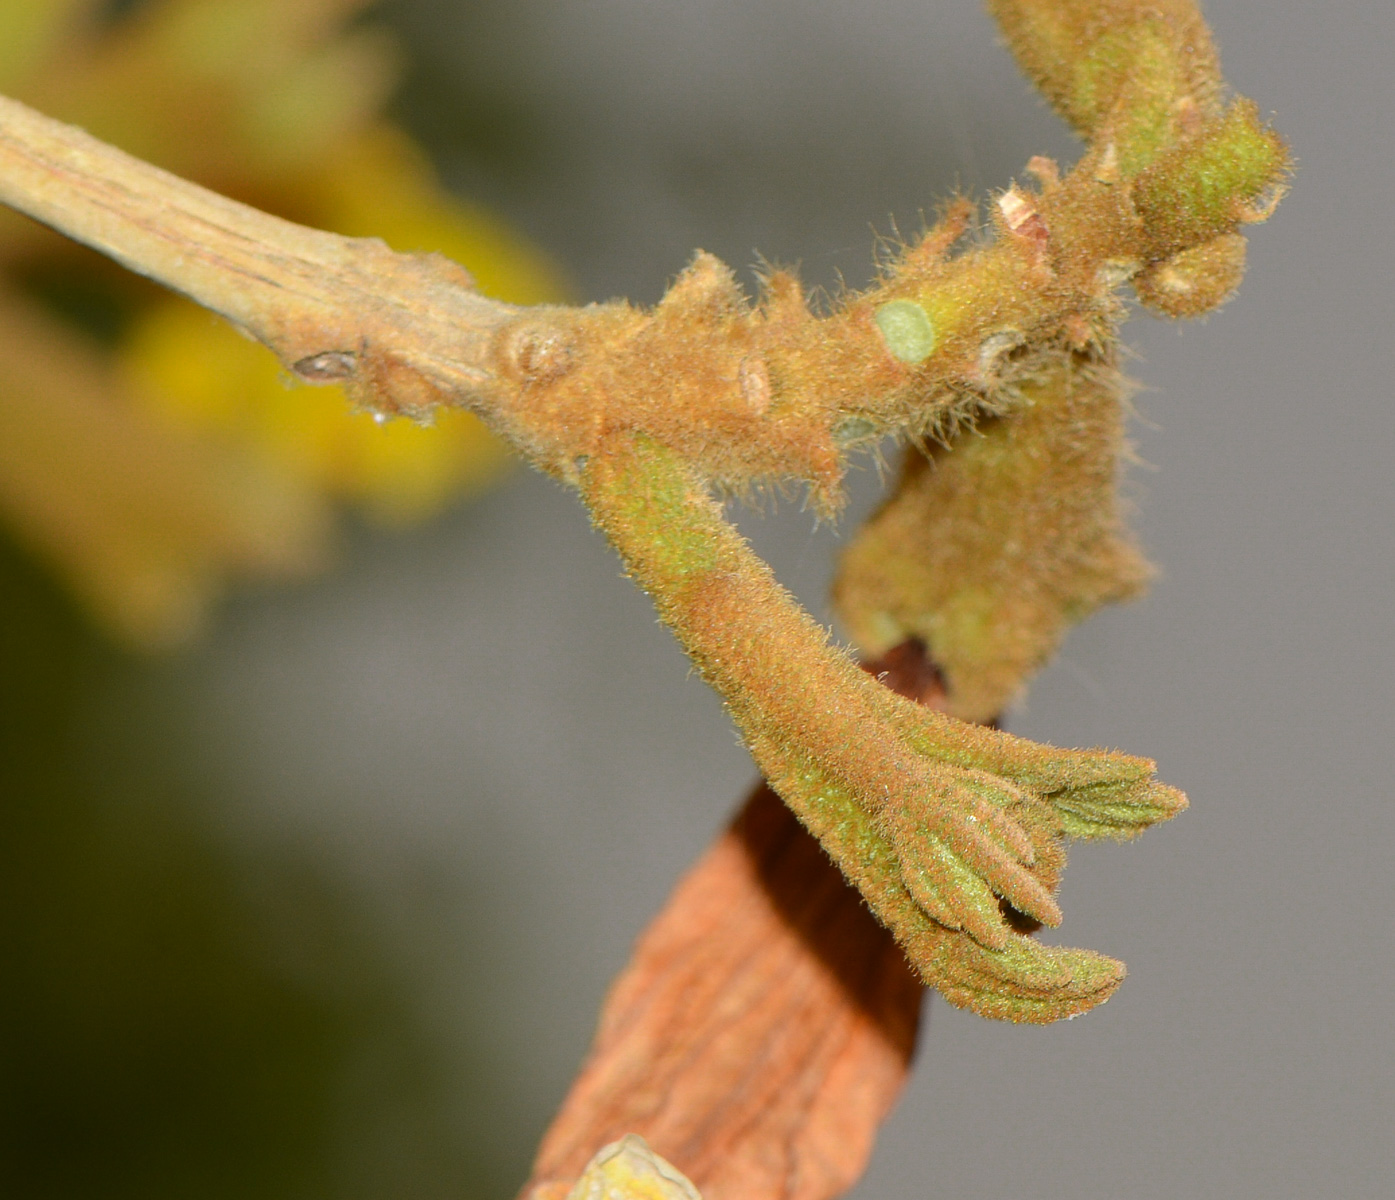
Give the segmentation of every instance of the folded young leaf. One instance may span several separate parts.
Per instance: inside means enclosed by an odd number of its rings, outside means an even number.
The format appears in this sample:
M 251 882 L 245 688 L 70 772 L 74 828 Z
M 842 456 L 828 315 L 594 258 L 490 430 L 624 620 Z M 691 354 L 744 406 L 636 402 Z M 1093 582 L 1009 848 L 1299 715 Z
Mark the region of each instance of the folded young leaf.
M 950 1003 L 990 1018 L 1030 1023 L 1047 1023 L 1084 1012 L 1109 998 L 1124 976 L 1123 964 L 1090 951 L 1049 947 L 1004 928 L 991 946 L 938 920 L 919 903 L 905 877 L 918 869 L 901 861 L 890 842 L 882 837 L 848 792 L 833 784 L 816 769 L 761 746 L 757 757 L 769 772 L 772 784 L 798 812 L 853 885 L 859 888 L 877 917 L 890 929 L 927 985 L 938 989 Z M 1045 834 L 1043 812 L 1016 814 L 1041 840 L 1035 871 L 1042 885 L 1055 889 L 1063 862 L 1054 838 Z

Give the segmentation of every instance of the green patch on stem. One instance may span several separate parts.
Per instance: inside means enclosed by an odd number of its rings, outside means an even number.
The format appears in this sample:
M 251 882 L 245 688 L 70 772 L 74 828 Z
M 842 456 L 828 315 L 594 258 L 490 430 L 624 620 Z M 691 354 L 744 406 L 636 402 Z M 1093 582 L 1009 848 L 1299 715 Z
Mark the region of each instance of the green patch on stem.
M 921 305 L 909 300 L 893 300 L 879 307 L 873 317 L 891 354 L 904 363 L 914 365 L 924 361 L 933 352 L 936 342 L 935 330 L 929 315 Z

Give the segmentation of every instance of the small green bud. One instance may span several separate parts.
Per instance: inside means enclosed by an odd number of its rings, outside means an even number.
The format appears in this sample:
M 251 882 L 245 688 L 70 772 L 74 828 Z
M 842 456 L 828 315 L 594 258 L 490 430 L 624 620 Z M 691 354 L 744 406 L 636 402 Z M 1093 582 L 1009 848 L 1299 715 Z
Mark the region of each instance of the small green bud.
M 922 306 L 910 300 L 893 300 L 877 309 L 874 319 L 891 353 L 900 361 L 910 364 L 917 364 L 925 360 L 933 351 L 935 344 L 935 331 L 929 316 Z
M 1172 254 L 1233 231 L 1245 220 L 1262 220 L 1265 213 L 1252 211 L 1254 203 L 1270 190 L 1280 188 L 1291 164 L 1287 149 L 1277 134 L 1261 123 L 1255 104 L 1241 99 L 1196 135 L 1169 151 L 1140 175 L 1134 193 L 1135 208 L 1161 254 Z

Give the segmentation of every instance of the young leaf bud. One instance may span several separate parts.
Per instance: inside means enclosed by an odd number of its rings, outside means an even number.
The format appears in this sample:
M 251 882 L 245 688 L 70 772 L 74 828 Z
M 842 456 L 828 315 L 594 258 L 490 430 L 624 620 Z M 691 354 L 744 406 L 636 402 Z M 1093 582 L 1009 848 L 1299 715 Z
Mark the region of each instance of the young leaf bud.
M 1133 285 L 1139 302 L 1156 313 L 1173 318 L 1197 317 L 1214 310 L 1229 299 L 1239 286 L 1245 270 L 1246 240 L 1242 234 L 1227 234 L 1181 252 L 1151 266 L 1134 278 Z

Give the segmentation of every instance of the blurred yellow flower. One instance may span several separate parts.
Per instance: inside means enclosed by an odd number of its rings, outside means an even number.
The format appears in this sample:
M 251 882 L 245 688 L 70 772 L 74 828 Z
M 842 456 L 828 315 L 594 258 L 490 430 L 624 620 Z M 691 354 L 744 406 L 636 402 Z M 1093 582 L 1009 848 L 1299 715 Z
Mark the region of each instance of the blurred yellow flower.
M 218 592 L 230 578 L 298 575 L 323 567 L 333 540 L 332 503 L 345 502 L 379 524 L 396 525 L 428 517 L 454 498 L 494 481 L 508 459 L 505 450 L 472 415 L 452 410 L 430 428 L 353 413 L 340 388 L 295 386 L 270 353 L 192 304 L 126 277 L 12 212 L 0 211 L 0 522 L 62 573 L 98 623 L 131 644 L 151 647 L 175 644 L 196 632 Z M 465 265 L 485 293 L 523 304 L 559 299 L 564 289 L 546 260 L 494 217 L 445 193 L 418 147 L 377 115 L 395 72 L 396 46 L 380 28 L 344 26 L 366 0 L 148 0 L 123 20 L 106 20 L 94 0 L 0 0 L 0 88 L 186 177 L 294 220 L 353 236 L 379 236 L 400 251 L 435 250 Z

